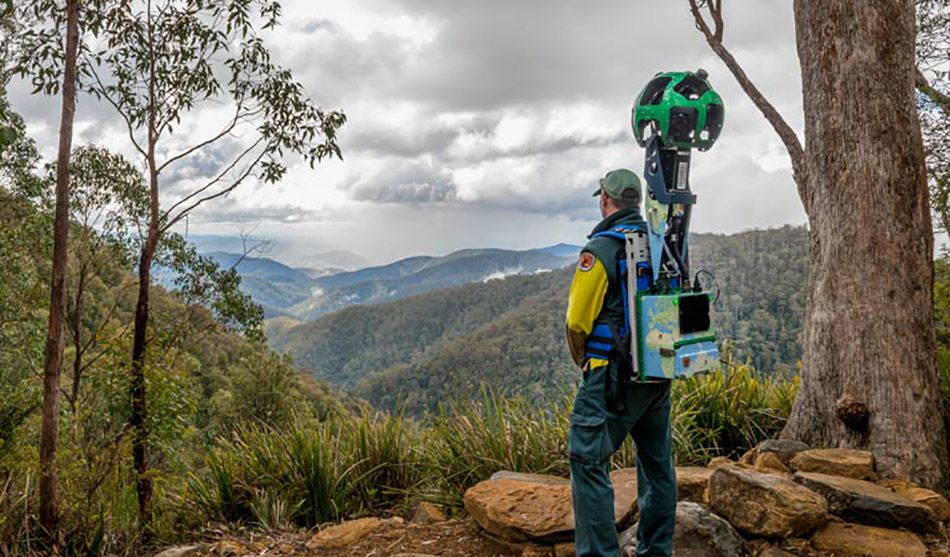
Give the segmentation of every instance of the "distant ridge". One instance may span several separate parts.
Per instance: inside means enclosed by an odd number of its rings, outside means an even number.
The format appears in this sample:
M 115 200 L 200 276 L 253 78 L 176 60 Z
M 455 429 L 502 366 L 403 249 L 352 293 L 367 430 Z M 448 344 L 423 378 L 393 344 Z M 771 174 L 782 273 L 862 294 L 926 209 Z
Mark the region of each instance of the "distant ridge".
M 583 246 L 563 243 L 560 243 L 555 245 L 535 250 L 560 257 L 569 258 L 577 257 Z
M 564 311 L 573 269 L 565 268 L 556 271 L 460 285 L 377 305 L 358 305 L 302 323 L 285 320 L 269 322 L 267 333 L 273 348 L 291 354 L 298 364 L 313 371 L 314 375 L 381 408 L 399 410 L 419 415 L 454 397 L 477 397 L 482 385 L 489 385 L 498 393 L 523 395 L 536 400 L 558 396 L 579 378 L 564 346 Z M 717 336 L 740 363 L 747 357 L 761 373 L 790 373 L 800 357 L 800 340 L 807 276 L 808 233 L 804 227 L 786 227 L 778 229 L 749 231 L 730 235 L 692 234 L 692 267 L 715 275 L 716 281 L 703 274 L 704 285 L 720 292 L 713 309 Z
M 574 254 L 567 258 L 542 250 L 521 251 L 489 248 L 460 250 L 444 256 L 414 256 L 387 264 L 347 271 L 336 268 L 294 268 L 267 257 L 243 257 L 235 253 L 217 251 L 207 254 L 225 268 L 235 266 L 242 278 L 242 289 L 264 308 L 266 317 L 288 316 L 305 321 L 354 305 L 382 303 L 462 284 L 488 281 L 513 275 L 537 273 L 562 268 L 573 260 Z

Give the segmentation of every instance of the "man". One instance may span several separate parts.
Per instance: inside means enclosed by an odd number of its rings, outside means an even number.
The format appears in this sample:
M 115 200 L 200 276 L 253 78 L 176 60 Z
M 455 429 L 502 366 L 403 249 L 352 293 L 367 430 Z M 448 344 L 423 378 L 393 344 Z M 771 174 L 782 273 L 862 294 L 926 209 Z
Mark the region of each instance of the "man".
M 677 489 L 672 457 L 672 440 L 670 426 L 670 382 L 666 380 L 618 385 L 618 378 L 631 375 L 614 335 L 601 333 L 606 330 L 621 331 L 624 323 L 624 301 L 620 282 L 618 262 L 624 257 L 623 242 L 612 237 L 595 235 L 622 224 L 646 226 L 640 214 L 641 186 L 637 175 L 625 168 L 606 173 L 597 192 L 602 220 L 594 229 L 581 253 L 570 291 L 566 322 L 567 340 L 573 359 L 583 371 L 583 381 L 574 401 L 568 443 L 575 522 L 576 556 L 617 556 L 619 550 L 613 510 L 614 494 L 609 475 L 609 458 L 620 447 L 628 434 L 632 435 L 637 451 L 638 502 L 640 510 L 637 556 L 670 556 L 672 551 Z

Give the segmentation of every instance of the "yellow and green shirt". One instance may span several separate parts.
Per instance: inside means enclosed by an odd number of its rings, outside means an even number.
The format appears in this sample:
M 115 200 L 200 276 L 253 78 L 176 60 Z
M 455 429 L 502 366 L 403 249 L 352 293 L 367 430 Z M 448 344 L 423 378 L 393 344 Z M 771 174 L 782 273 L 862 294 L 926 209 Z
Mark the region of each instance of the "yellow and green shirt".
M 581 369 L 595 369 L 609 363 L 604 359 L 586 357 L 586 342 L 596 324 L 605 323 L 615 326 L 619 331 L 623 325 L 624 303 L 617 273 L 617 258 L 622 256 L 623 244 L 617 240 L 606 237 L 593 237 L 581 252 L 570 289 L 566 319 L 566 330 L 567 342 L 572 358 Z M 595 227 L 591 236 L 621 224 L 645 224 L 637 209 L 623 209 L 608 216 Z

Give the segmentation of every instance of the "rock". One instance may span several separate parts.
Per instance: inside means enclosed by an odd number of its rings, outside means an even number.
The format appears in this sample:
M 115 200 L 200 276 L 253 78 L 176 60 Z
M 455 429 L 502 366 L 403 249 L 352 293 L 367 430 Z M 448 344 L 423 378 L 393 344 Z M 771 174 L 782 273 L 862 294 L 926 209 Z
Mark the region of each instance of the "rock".
M 501 470 L 493 473 L 489 480 L 509 480 L 522 481 L 530 483 L 549 485 L 570 485 L 570 479 L 558 476 L 543 474 L 525 473 Z
M 938 531 L 938 523 L 930 508 L 903 495 L 871 482 L 846 477 L 804 472 L 797 472 L 794 476 L 795 481 L 821 494 L 827 499 L 830 511 L 845 520 L 875 526 L 903 528 L 926 533 L 934 533 Z
M 676 474 L 678 493 L 678 499 L 688 501 L 699 503 L 704 503 L 706 500 L 705 496 L 709 478 L 712 474 L 714 470 L 704 467 L 676 467 Z
M 186 546 L 179 546 L 166 549 L 154 556 L 155 557 L 187 557 L 200 547 L 197 545 L 190 545 Z
M 391 556 L 392 557 L 437 557 L 431 554 L 415 553 L 398 553 Z
M 830 475 L 843 476 L 863 480 L 875 479 L 873 455 L 869 452 L 851 449 L 812 449 L 796 454 L 790 461 L 791 468 L 796 471 L 820 473 Z
M 896 492 L 903 491 L 915 487 L 920 487 L 909 481 L 903 479 L 889 478 L 883 478 L 878 480 L 875 482 Z
M 794 555 L 778 547 L 774 546 L 769 546 L 757 554 L 757 557 L 794 557 Z
M 893 479 L 879 481 L 878 484 L 888 488 L 897 493 L 901 494 L 927 506 L 932 510 L 938 521 L 945 522 L 950 521 L 950 504 L 945 497 L 935 491 L 924 488 L 905 480 Z
M 379 518 L 371 517 L 347 521 L 329 527 L 317 533 L 306 544 L 307 549 L 337 549 L 351 545 L 384 525 L 385 521 Z
M 418 507 L 411 522 L 418 524 L 430 524 L 445 521 L 447 518 L 440 508 L 428 502 L 421 502 Z
M 937 519 L 942 522 L 950 521 L 950 502 L 942 495 L 932 490 L 921 487 L 915 487 L 899 492 L 899 493 L 908 497 L 919 503 L 923 504 L 931 509 Z
M 464 508 L 480 527 L 497 538 L 514 542 L 535 541 L 546 543 L 568 538 L 574 527 L 570 485 L 555 485 L 510 479 L 485 480 L 469 489 L 464 496 Z M 611 478 L 615 493 L 614 504 L 616 524 L 623 526 L 631 523 L 636 517 L 636 473 L 634 469 L 626 469 L 613 472 Z
M 254 544 L 246 545 L 234 540 L 222 540 L 212 544 L 208 549 L 208 554 L 217 557 L 242 557 L 249 555 L 257 554 L 260 550 L 259 544 Z
M 759 443 L 755 449 L 758 455 L 769 453 L 774 453 L 783 463 L 787 465 L 790 459 L 796 454 L 811 449 L 808 445 L 800 441 L 785 439 L 769 439 Z
M 743 454 L 740 458 L 737 463 L 740 464 L 752 466 L 757 458 L 757 452 L 755 449 L 751 449 Z
M 673 557 L 733 557 L 747 553 L 746 542 L 727 521 L 694 502 L 685 501 L 677 504 L 676 515 L 676 526 L 673 543 Z M 636 542 L 636 524 L 620 535 L 621 555 L 635 555 Z
M 565 542 L 565 543 L 554 544 L 554 557 L 575 557 L 576 553 L 575 544 L 571 542 Z
M 759 454 L 755 462 L 754 468 L 760 472 L 769 473 L 776 473 L 787 474 L 791 472 L 789 470 L 776 452 L 764 452 Z
M 736 463 L 729 458 L 722 456 L 712 458 L 707 464 L 706 467 L 712 469 L 719 468 L 717 467 L 724 465 L 732 464 Z
M 753 535 L 772 538 L 805 535 L 824 525 L 827 521 L 828 506 L 824 498 L 812 491 L 782 476 L 763 473 L 737 466 L 725 466 L 715 469 L 709 481 L 709 499 L 712 510 L 725 518 L 740 531 Z
M 909 532 L 861 525 L 832 522 L 813 536 L 812 541 L 814 548 L 821 552 L 843 557 L 927 557 L 927 549 L 917 536 Z
M 552 557 L 553 553 L 553 548 L 549 546 L 543 546 L 531 544 L 526 544 L 522 550 L 521 555 L 523 557 Z

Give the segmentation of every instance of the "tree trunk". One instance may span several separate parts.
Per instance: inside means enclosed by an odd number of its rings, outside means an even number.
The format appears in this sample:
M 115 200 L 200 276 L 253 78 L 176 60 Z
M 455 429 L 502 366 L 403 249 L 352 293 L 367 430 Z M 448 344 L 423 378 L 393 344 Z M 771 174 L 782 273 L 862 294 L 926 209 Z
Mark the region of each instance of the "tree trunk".
M 130 423 L 133 433 L 133 442 L 132 446 L 140 520 L 141 526 L 146 527 L 150 523 L 152 514 L 152 483 L 148 473 L 148 439 L 146 393 L 144 372 L 149 310 L 150 267 L 154 253 L 153 231 L 150 226 L 149 236 L 141 252 L 138 275 L 139 284 L 134 323 L 130 395 L 131 408 Z
M 51 292 L 47 340 L 45 349 L 43 417 L 40 444 L 40 472 L 39 485 L 41 526 L 53 541 L 54 545 L 58 542 L 58 501 L 56 465 L 55 461 L 58 430 L 60 384 L 65 343 L 64 330 L 66 298 L 65 277 L 67 262 L 67 246 L 69 223 L 68 205 L 69 183 L 69 165 L 75 108 L 76 84 L 76 61 L 78 46 L 78 0 L 67 0 L 66 41 L 61 120 L 56 173 L 53 256 L 51 276 Z
M 803 342 L 804 356 L 800 390 L 783 436 L 800 439 L 814 446 L 838 446 L 871 450 L 883 475 L 909 478 L 931 487 L 940 484 L 947 455 L 935 350 L 932 302 L 933 266 L 933 236 L 920 129 L 915 106 L 915 21 L 913 0 L 855 2 L 840 0 L 795 0 L 796 32 L 802 77 L 806 147 L 806 205 L 809 209 L 811 256 Z
M 150 272 L 159 237 L 159 224 L 160 214 L 158 180 L 155 147 L 158 139 L 157 128 L 156 80 L 151 1 L 146 1 L 147 45 L 153 56 L 149 57 L 148 86 L 147 147 L 146 160 L 149 176 L 149 223 L 147 236 L 142 248 L 138 271 L 139 285 L 134 324 L 132 364 L 131 405 L 130 424 L 133 430 L 133 458 L 135 470 L 140 522 L 143 529 L 143 534 L 147 539 L 152 516 L 153 487 L 148 470 L 148 436 L 145 376 L 144 378 L 149 312 Z

